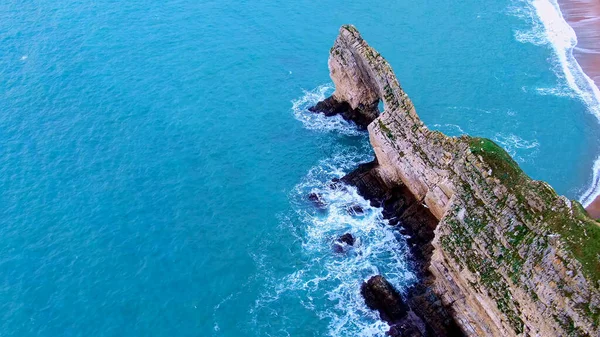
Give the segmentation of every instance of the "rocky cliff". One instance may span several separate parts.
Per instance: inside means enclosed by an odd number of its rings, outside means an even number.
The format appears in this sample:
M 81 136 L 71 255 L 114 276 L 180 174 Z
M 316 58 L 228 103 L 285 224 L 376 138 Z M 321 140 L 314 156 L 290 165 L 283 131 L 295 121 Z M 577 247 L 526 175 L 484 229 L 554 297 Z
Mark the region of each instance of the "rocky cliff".
M 424 237 L 429 248 L 422 248 L 426 268 L 431 280 L 427 285 L 441 301 L 466 336 L 600 336 L 600 228 L 598 222 L 590 218 L 579 203 L 558 195 L 547 183 L 530 179 L 503 149 L 488 139 L 465 136 L 451 137 L 428 129 L 419 118 L 411 101 L 401 87 L 388 62 L 364 40 L 354 26 L 343 26 L 330 52 L 329 63 L 330 75 L 336 87 L 333 96 L 316 106 L 313 110 L 341 114 L 351 120 L 360 114 L 359 122 L 368 125 L 369 136 L 376 155 L 376 161 L 367 167 L 358 179 L 364 182 L 366 176 L 378 181 L 378 192 L 363 188 L 365 194 L 388 193 L 395 189 L 403 189 L 430 213 L 435 221 Z M 380 113 L 376 107 L 381 100 L 385 110 Z

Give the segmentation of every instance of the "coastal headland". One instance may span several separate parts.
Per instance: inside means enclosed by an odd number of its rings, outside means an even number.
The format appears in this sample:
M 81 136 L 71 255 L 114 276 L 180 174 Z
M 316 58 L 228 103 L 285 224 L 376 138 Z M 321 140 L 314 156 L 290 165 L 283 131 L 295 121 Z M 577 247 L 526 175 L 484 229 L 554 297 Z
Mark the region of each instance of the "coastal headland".
M 580 203 L 559 195 L 545 182 L 532 180 L 502 148 L 489 139 L 468 136 L 450 137 L 430 129 L 421 121 L 411 100 L 401 87 L 389 63 L 363 39 L 355 26 L 347 25 L 342 27 L 329 55 L 330 76 L 335 84 L 335 93 L 311 110 L 331 115 L 339 114 L 351 120 L 359 115 L 358 123 L 366 124 L 376 160 L 362 165 L 342 180 L 357 187 L 361 195 L 384 208 L 384 215 L 391 225 L 407 230 L 410 234 L 419 275 L 421 282 L 408 291 L 401 302 L 382 278 L 371 279 L 362 286 L 368 306 L 379 311 L 383 319 L 390 324 L 390 335 L 400 336 L 409 331 L 411 336 L 456 336 L 456 329 L 466 336 L 600 336 L 600 224 L 590 217 Z M 403 303 L 401 310 L 392 310 L 393 303 Z M 383 111 L 375 110 L 381 101 L 384 107 Z

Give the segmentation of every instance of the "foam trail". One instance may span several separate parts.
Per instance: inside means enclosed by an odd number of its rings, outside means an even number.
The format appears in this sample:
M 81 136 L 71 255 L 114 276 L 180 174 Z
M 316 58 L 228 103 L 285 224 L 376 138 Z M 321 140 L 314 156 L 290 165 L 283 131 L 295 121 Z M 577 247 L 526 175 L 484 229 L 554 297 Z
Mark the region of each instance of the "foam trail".
M 583 70 L 573 55 L 573 51 L 577 44 L 577 37 L 574 30 L 567 22 L 563 16 L 558 3 L 554 0 L 532 0 L 526 4 L 539 19 L 539 23 L 534 21 L 532 32 L 516 32 L 516 38 L 521 42 L 527 42 L 539 45 L 550 45 L 555 53 L 557 64 L 560 69 L 559 78 L 564 79 L 569 88 L 585 103 L 589 111 L 600 121 L 600 91 L 593 81 Z M 600 157 L 597 157 L 593 167 L 593 175 L 591 184 L 580 198 L 581 204 L 588 205 L 600 194 L 600 180 L 598 176 L 600 171 Z M 543 90 L 544 94 L 549 91 Z

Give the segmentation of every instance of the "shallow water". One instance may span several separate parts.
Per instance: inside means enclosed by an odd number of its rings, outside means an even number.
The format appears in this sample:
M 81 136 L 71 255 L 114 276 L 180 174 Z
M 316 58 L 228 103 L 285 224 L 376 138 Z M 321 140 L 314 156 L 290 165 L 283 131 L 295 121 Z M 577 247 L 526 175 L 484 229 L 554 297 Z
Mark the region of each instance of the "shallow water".
M 533 178 L 548 180 L 559 192 L 578 199 L 589 186 L 599 143 L 597 120 L 577 91 L 573 90 L 533 8 L 523 2 L 365 2 L 341 5 L 331 1 L 282 3 L 172 0 L 144 2 L 87 1 L 31 2 L 11 0 L 0 4 L 0 116 L 0 334 L 4 336 L 239 336 L 308 336 L 341 335 L 380 336 L 385 327 L 361 302 L 357 294 L 360 281 L 377 272 L 385 273 L 400 289 L 414 281 L 404 241 L 386 227 L 378 209 L 370 208 L 352 189 L 331 191 L 324 182 L 350 171 L 357 163 L 373 158 L 366 135 L 338 119 L 327 120 L 307 113 L 304 109 L 331 91 L 326 57 L 341 24 L 355 23 L 367 41 L 388 59 L 426 124 L 453 135 L 465 133 L 490 137 L 505 147 Z M 331 239 L 346 231 L 356 232 L 361 244 L 343 256 L 331 254 Z M 329 206 L 319 211 L 302 197 L 312 189 L 325 192 Z M 358 202 L 368 211 L 360 217 L 346 214 L 345 207 Z

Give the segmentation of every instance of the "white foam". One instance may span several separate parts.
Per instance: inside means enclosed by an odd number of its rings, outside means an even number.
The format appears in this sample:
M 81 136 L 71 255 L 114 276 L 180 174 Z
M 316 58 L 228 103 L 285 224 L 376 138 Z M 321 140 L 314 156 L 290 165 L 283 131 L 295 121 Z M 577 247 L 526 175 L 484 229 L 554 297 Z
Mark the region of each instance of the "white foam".
M 586 75 L 573 55 L 573 50 L 577 44 L 577 36 L 572 28 L 563 17 L 558 4 L 555 0 L 531 0 L 526 2 L 518 1 L 522 6 L 513 8 L 513 12 L 523 18 L 531 20 L 532 29 L 526 32 L 520 31 L 516 32 L 515 36 L 518 41 L 525 43 L 532 43 L 538 45 L 549 45 L 553 50 L 556 57 L 555 62 L 555 71 L 557 75 L 566 85 L 555 89 L 543 89 L 537 91 L 543 94 L 552 94 L 565 95 L 566 87 L 584 102 L 591 113 L 600 121 L 600 91 L 590 77 Z M 593 170 L 592 184 L 579 199 L 585 205 L 591 203 L 596 196 L 600 195 L 600 182 L 598 176 L 600 168 L 600 156 L 595 162 Z
M 577 94 L 573 91 L 572 91 L 570 87 L 566 86 L 562 86 L 558 86 L 553 88 L 535 88 L 535 90 L 539 95 L 546 96 L 554 96 L 561 97 L 578 98 Z
M 532 162 L 534 157 L 536 156 L 539 150 L 539 144 L 537 140 L 529 141 L 525 140 L 514 134 L 508 134 L 496 133 L 493 139 L 496 143 L 500 144 L 516 161 L 521 163 L 528 162 Z
M 442 132 L 447 135 L 452 136 L 458 136 L 466 134 L 466 133 L 459 125 L 453 124 L 433 124 L 432 127 Z
M 354 124 L 345 120 L 339 115 L 328 117 L 321 113 L 316 113 L 308 111 L 308 108 L 323 100 L 333 92 L 334 88 L 333 84 L 329 83 L 320 86 L 310 91 L 304 91 L 304 95 L 298 99 L 292 101 L 292 110 L 296 119 L 302 122 L 305 128 L 318 131 L 327 132 L 331 132 L 331 131 L 347 135 L 361 135 L 366 132 L 358 130 Z
M 581 194 L 580 201 L 581 203 L 586 206 L 590 205 L 600 194 L 600 156 L 598 156 L 594 162 L 592 178 L 592 182 L 582 195 Z
M 260 305 L 284 299 L 288 301 L 291 295 L 305 308 L 327 323 L 327 336 L 361 336 L 368 337 L 383 336 L 390 327 L 366 306 L 360 292 L 360 285 L 371 276 L 381 273 L 401 292 L 417 280 L 409 265 L 408 248 L 404 238 L 383 219 L 381 208 L 376 208 L 358 194 L 356 188 L 340 184 L 333 186 L 329 182 L 334 178 L 341 178 L 358 164 L 372 159 L 370 148 L 366 138 L 364 144 L 356 148 L 337 149 L 337 155 L 322 161 L 310 171 L 301 183 L 297 185 L 290 195 L 295 214 L 296 223 L 285 222 L 286 226 L 293 226 L 290 230 L 297 232 L 301 243 L 302 264 L 294 271 L 282 279 L 274 280 L 260 301 Z M 357 239 L 353 247 L 344 245 L 344 253 L 337 253 L 332 250 L 335 239 L 345 233 L 350 233 Z M 311 192 L 319 193 L 326 206 L 322 209 L 315 207 L 306 197 Z M 359 205 L 365 212 L 357 214 L 348 213 L 348 207 Z

